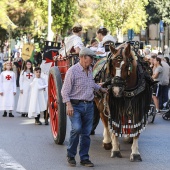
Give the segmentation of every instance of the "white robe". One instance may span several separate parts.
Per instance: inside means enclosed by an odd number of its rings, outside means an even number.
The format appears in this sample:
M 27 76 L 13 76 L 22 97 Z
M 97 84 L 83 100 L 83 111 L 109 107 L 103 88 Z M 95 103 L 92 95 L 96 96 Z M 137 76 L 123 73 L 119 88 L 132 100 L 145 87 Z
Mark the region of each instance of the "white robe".
M 102 54 L 98 55 L 102 57 L 107 56 L 107 52 L 105 52 L 104 42 L 105 44 L 107 41 L 111 41 L 115 43 L 116 41 L 114 37 L 112 35 L 108 34 L 105 36 L 104 36 L 103 40 L 99 43 L 97 51 L 100 52 L 104 53 Z
M 22 71 L 20 75 L 20 81 L 19 79 L 20 86 L 20 90 L 23 90 L 23 94 L 21 94 L 20 92 L 17 106 L 17 110 L 15 111 L 22 113 L 28 113 L 30 98 L 30 91 L 31 87 L 30 85 L 32 82 L 34 78 L 34 74 L 33 73 L 29 73 Z
M 33 82 L 29 85 L 31 85 L 31 92 L 29 108 L 28 115 L 29 118 L 36 117 L 42 112 L 46 110 L 47 108 L 47 101 L 45 96 L 46 91 L 43 90 L 49 85 L 46 84 L 44 79 L 42 78 L 34 78 Z
M 3 96 L 0 96 L 0 110 L 14 110 L 15 103 L 15 99 L 14 92 L 16 93 L 16 82 L 15 73 L 13 71 L 9 71 L 5 70 L 7 71 L 3 71 L 0 76 L 0 92 L 3 92 Z
M 41 77 L 45 79 L 46 84 L 48 84 L 48 80 L 50 68 L 51 68 L 52 62 L 48 63 L 44 63 L 46 62 L 43 60 L 40 66 L 41 70 Z M 48 89 L 46 86 L 46 92 L 45 95 L 47 101 L 48 99 Z
M 84 45 L 81 39 L 82 38 L 77 35 L 74 34 L 70 36 L 65 38 L 65 46 L 59 50 L 59 52 L 63 57 L 66 56 L 66 52 L 68 56 L 70 52 L 70 51 L 72 48 L 73 46 L 74 48 L 74 49 L 78 47 L 81 49 L 83 46 L 84 48 Z
M 105 36 L 104 36 L 103 40 L 100 42 L 104 45 L 105 42 L 110 41 L 114 42 L 115 44 L 116 40 L 112 35 L 108 34 Z

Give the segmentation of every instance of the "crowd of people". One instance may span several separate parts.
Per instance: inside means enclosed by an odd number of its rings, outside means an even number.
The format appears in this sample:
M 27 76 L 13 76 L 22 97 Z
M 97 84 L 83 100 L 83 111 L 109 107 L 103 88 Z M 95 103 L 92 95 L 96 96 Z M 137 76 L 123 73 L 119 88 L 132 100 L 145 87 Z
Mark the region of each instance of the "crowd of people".
M 20 90 L 19 97 L 17 104 L 16 112 L 20 113 L 22 117 L 28 116 L 30 118 L 35 118 L 35 123 L 36 125 L 40 125 L 42 124 L 39 119 L 40 119 L 40 113 L 44 111 L 44 118 L 46 117 L 47 101 L 47 94 L 46 86 L 47 88 L 47 83 L 44 78 L 41 77 L 41 68 L 36 66 L 33 73 L 33 68 L 32 63 L 30 60 L 26 60 L 24 69 L 17 75 L 17 79 L 15 73 L 13 70 L 15 67 L 14 63 L 17 61 L 15 59 L 14 62 L 8 61 L 5 62 L 3 66 L 3 70 L 1 74 L 0 75 L 0 110 L 4 111 L 3 117 L 7 117 L 7 111 L 9 111 L 9 117 L 15 117 L 12 113 L 15 107 L 15 97 L 17 89 L 16 87 L 19 86 Z M 45 124 L 48 125 L 48 120 L 45 119 Z
M 150 53 L 147 55 L 147 59 L 148 59 L 150 63 L 150 67 L 152 68 L 153 73 L 152 78 L 158 82 L 154 85 L 153 90 L 153 96 L 152 96 L 154 103 L 156 107 L 156 111 L 157 113 L 161 113 L 160 110 L 161 112 L 164 108 L 164 104 L 169 100 L 169 96 L 168 95 L 169 91 L 170 69 L 169 57 L 167 57 L 167 54 L 165 55 L 161 53 L 155 54 L 157 53 Z
M 110 43 L 115 43 L 116 41 L 106 28 L 102 27 L 97 30 L 96 37 L 92 39 L 88 48 L 84 46 L 81 38 L 82 30 L 82 25 L 77 25 L 73 27 L 71 36 L 65 38 L 64 43 L 62 43 L 62 47 L 59 51 L 59 53 L 62 57 L 66 57 L 71 54 L 76 54 L 79 58 L 79 62 L 68 69 L 61 92 L 64 104 L 66 102 L 66 111 L 71 123 L 71 128 L 69 141 L 67 149 L 67 156 L 69 165 L 76 166 L 76 162 L 75 158 L 77 151 L 78 144 L 80 144 L 80 148 L 79 152 L 80 158 L 80 162 L 83 166 L 92 167 L 95 165 L 90 161 L 88 152 L 90 147 L 90 134 L 94 134 L 94 131 L 99 121 L 99 116 L 94 115 L 94 110 L 95 108 L 93 100 L 94 96 L 94 90 L 99 91 L 99 90 L 103 93 L 107 93 L 107 89 L 102 88 L 102 87 L 94 82 L 93 78 L 91 65 L 93 62 L 94 58 L 100 59 L 106 57 L 108 52 L 105 49 L 105 44 Z M 16 111 L 24 117 L 27 116 L 30 118 L 35 117 L 35 125 L 41 125 L 40 118 L 40 113 L 44 112 L 44 118 L 46 117 L 47 101 L 47 81 L 41 77 L 41 67 L 35 67 L 33 72 L 33 64 L 30 60 L 26 60 L 24 68 L 22 68 L 22 60 L 18 51 L 13 61 L 13 62 L 8 61 L 3 64 L 3 58 L 0 52 L 0 70 L 2 70 L 2 64 L 3 66 L 3 70 L 0 76 L 0 110 L 4 111 L 3 117 L 7 117 L 7 111 L 9 111 L 9 117 L 15 117 L 12 113 L 15 104 L 14 97 L 18 86 L 20 89 L 19 97 Z M 142 51 L 146 60 L 150 62 L 150 66 L 153 71 L 152 77 L 155 81 L 152 97 L 156 108 L 156 112 L 159 113 L 162 108 L 163 110 L 163 104 L 168 101 L 168 95 L 170 74 L 169 59 L 169 55 L 158 53 L 151 53 L 150 49 L 147 48 Z M 45 120 L 45 124 L 48 124 L 48 120 Z

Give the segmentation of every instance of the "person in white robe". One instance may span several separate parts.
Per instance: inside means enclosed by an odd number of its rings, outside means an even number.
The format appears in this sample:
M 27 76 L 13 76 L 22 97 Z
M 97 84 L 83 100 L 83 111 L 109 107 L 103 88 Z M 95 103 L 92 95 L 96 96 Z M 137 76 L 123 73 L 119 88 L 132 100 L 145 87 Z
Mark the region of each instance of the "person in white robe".
M 41 70 L 41 78 L 45 78 L 44 79 L 46 83 L 47 85 L 48 83 L 49 72 L 52 65 L 52 62 L 47 63 L 45 62 L 47 61 L 43 60 L 40 66 Z M 49 115 L 47 109 L 46 111 L 45 109 L 44 114 L 45 125 L 48 125 L 49 124 L 48 119 L 49 119 Z M 46 91 L 45 96 L 47 102 L 48 100 L 48 89 L 46 86 L 46 90 L 45 88 Z M 46 109 L 47 107 L 47 105 L 48 101 L 46 104 Z
M 63 57 L 64 57 L 68 56 L 71 52 L 73 50 L 75 54 L 79 54 L 80 50 L 84 47 L 84 45 L 81 39 L 82 30 L 82 26 L 80 25 L 75 25 L 72 29 L 72 33 L 74 34 L 70 36 L 65 38 L 63 46 L 59 51 L 59 54 Z
M 12 112 L 14 109 L 15 103 L 16 87 L 16 81 L 15 74 L 12 70 L 12 63 L 8 61 L 5 63 L 4 64 L 4 70 L 0 75 L 0 110 L 3 110 L 4 112 L 3 117 L 6 117 L 7 115 L 7 111 L 9 111 L 9 117 L 14 117 L 14 114 L 13 116 Z
M 116 43 L 116 39 L 113 36 L 109 34 L 109 32 L 106 28 L 102 27 L 101 27 L 97 30 L 96 34 L 96 38 L 97 38 L 99 42 L 97 50 L 96 55 L 99 55 L 102 61 L 103 60 L 105 62 L 107 61 L 105 60 L 104 60 L 108 54 L 110 52 L 106 52 L 105 50 L 105 46 L 103 45 L 107 44 L 107 42 L 111 43 L 110 42 Z M 95 111 L 94 114 L 93 125 L 91 133 L 92 135 L 95 134 L 95 130 L 99 122 L 100 118 L 100 114 L 98 114 L 98 111 Z M 96 106 L 95 105 L 94 109 L 97 110 Z
M 30 91 L 31 87 L 30 85 L 32 82 L 34 78 L 33 70 L 32 66 L 32 62 L 29 60 L 28 59 L 25 63 L 25 67 L 23 71 L 21 71 L 19 82 L 20 88 L 20 92 L 17 106 L 17 110 L 16 111 L 21 114 L 23 114 L 20 116 L 24 117 L 28 115 L 29 104 L 30 100 Z
M 97 40 L 98 39 L 92 39 L 91 42 L 91 46 L 90 48 L 94 53 L 95 51 L 96 57 L 97 58 L 99 59 L 105 57 L 106 55 L 105 50 L 100 44 Z
M 40 119 L 40 113 L 45 111 L 46 109 L 47 101 L 44 93 L 46 93 L 45 87 L 46 88 L 48 86 L 45 81 L 45 79 L 41 78 L 41 68 L 37 67 L 34 70 L 35 77 L 33 81 L 30 85 L 31 87 L 30 102 L 29 106 L 28 117 L 30 118 L 34 117 L 35 119 L 35 123 L 36 125 L 40 125 L 42 124 L 39 119 Z

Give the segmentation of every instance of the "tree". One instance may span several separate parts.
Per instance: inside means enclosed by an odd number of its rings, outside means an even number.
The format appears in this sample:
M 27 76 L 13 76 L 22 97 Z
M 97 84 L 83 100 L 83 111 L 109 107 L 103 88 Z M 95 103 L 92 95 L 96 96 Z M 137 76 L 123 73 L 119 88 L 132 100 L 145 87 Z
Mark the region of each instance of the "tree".
M 93 28 L 96 27 L 94 28 L 101 26 L 102 21 L 98 13 L 98 10 L 100 2 L 99 0 L 85 0 L 87 1 L 81 0 L 77 0 L 77 7 L 78 13 L 76 17 L 76 21 L 82 25 L 85 30 L 89 28 Z
M 53 31 L 57 32 L 59 34 L 65 34 L 68 28 L 69 28 L 74 24 L 76 11 L 76 6 L 75 4 L 76 0 L 52 0 L 52 10 L 53 22 L 52 27 Z
M 145 27 L 146 25 L 147 16 L 146 14 L 145 7 L 148 3 L 148 1 L 146 0 L 102 0 L 101 3 L 99 10 L 100 16 L 104 21 L 104 26 L 108 28 L 112 33 L 115 33 L 117 30 L 117 34 L 119 41 L 121 38 L 119 37 L 122 37 L 123 33 L 126 33 L 128 29 L 132 29 L 137 33 L 139 33 L 141 29 Z
M 147 6 L 146 7 L 146 12 L 148 16 L 147 19 L 146 26 L 147 24 L 146 31 L 146 44 L 150 43 L 149 42 L 149 25 L 152 24 L 156 24 L 160 22 L 161 18 L 161 16 L 160 16 L 157 8 L 156 8 L 153 0 L 149 0 L 149 2 Z
M 163 23 L 170 24 L 170 1 L 168 0 L 150 0 L 150 1 L 157 10 L 160 18 L 161 19 L 165 22 Z
M 147 19 L 147 25 L 152 24 L 154 24 L 159 23 L 159 22 L 161 18 L 161 16 L 160 16 L 157 8 L 156 8 L 153 0 L 149 0 L 149 2 L 147 6 L 146 7 L 146 12 L 148 16 Z

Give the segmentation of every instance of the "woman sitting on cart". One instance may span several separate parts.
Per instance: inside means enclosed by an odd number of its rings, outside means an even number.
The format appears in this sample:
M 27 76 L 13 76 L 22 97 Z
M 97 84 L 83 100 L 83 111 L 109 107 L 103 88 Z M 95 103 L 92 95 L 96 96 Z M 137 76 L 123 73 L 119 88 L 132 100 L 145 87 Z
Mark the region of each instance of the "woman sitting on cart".
M 72 32 L 73 34 L 70 36 L 65 38 L 64 44 L 62 48 L 59 51 L 59 52 L 63 57 L 67 57 L 70 53 L 79 54 L 80 51 L 84 45 L 81 39 L 82 30 L 82 26 L 78 24 L 74 26 L 73 25 Z
M 105 49 L 105 45 L 109 44 L 110 43 L 115 43 L 116 41 L 116 40 L 113 36 L 108 33 L 109 32 L 106 28 L 102 27 L 100 27 L 97 32 L 96 34 L 97 38 L 99 41 L 98 49 L 99 55 L 104 57 L 105 55 L 106 57 L 106 53 L 107 51 Z M 100 53 L 103 52 L 103 54 Z
M 104 62 L 108 61 L 104 59 L 107 55 L 107 51 L 105 49 L 105 45 L 106 45 L 110 43 L 115 43 L 116 41 L 115 39 L 112 35 L 108 34 L 108 30 L 106 28 L 102 27 L 98 29 L 96 33 L 96 36 L 99 41 L 99 43 L 96 51 L 95 52 L 96 55 L 100 57 L 98 57 L 99 59 L 104 58 L 102 59 L 106 61 Z M 99 122 L 100 118 L 100 114 L 95 103 L 94 104 L 94 116 L 93 125 L 91 133 L 91 135 L 94 135 L 95 134 L 95 130 Z

